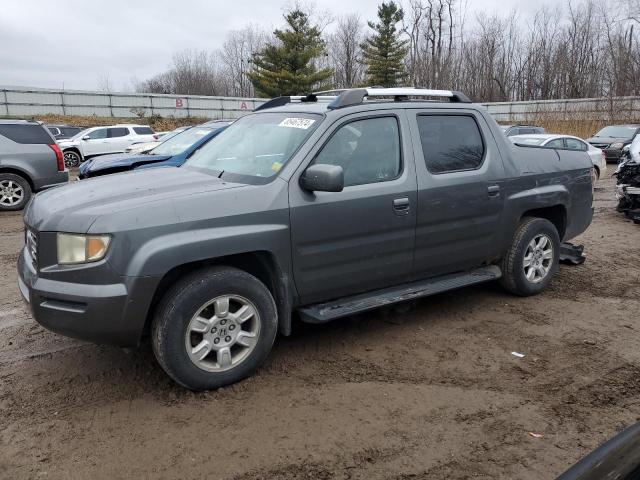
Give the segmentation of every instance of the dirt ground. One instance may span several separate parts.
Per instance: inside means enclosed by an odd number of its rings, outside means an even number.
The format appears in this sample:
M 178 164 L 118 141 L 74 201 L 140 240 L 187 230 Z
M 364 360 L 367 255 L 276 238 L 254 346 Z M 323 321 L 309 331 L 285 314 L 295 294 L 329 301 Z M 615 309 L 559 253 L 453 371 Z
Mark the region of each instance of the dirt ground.
M 640 229 L 615 212 L 612 180 L 603 180 L 596 192 L 596 215 L 592 227 L 578 241 L 584 243 L 589 258 L 582 267 L 563 266 L 548 292 L 534 298 L 514 298 L 491 284 L 431 297 L 408 307 L 365 314 L 322 326 L 295 324 L 293 337 L 279 338 L 269 359 L 254 377 L 232 387 L 199 395 L 173 385 L 154 361 L 148 342 L 135 351 L 88 344 L 51 334 L 32 321 L 20 299 L 15 278 L 16 259 L 24 239 L 20 214 L 3 214 L 0 221 L 0 479 L 160 478 L 265 479 L 553 479 L 591 449 L 640 417 Z M 524 359 L 511 355 L 512 351 L 524 353 Z

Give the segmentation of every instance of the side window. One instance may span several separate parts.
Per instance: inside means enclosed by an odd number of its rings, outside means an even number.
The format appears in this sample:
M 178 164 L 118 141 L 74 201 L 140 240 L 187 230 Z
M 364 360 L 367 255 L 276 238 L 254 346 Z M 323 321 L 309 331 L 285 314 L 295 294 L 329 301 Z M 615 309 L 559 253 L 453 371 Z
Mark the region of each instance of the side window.
M 92 140 L 108 138 L 107 137 L 107 129 L 105 128 L 101 128 L 103 129 L 98 129 L 91 132 L 86 135 Z
M 566 138 L 565 140 L 567 148 L 571 150 L 583 151 L 587 151 L 588 147 L 585 143 L 579 140 L 570 138 Z
M 0 124 L 0 135 L 1 135 L 17 143 L 24 144 L 53 144 L 53 139 L 47 132 L 44 127 L 38 124 L 26 124 L 18 123 L 16 124 Z
M 563 144 L 563 139 L 556 139 L 547 143 L 546 146 L 547 148 L 558 149 L 564 149 L 565 147 L 564 142 Z
M 380 117 L 354 121 L 342 126 L 335 132 L 316 157 L 313 163 L 318 164 L 328 164 L 341 166 L 344 171 L 345 187 L 350 186 L 388 181 L 398 177 L 401 171 L 400 140 L 398 123 L 396 117 Z
M 478 125 L 472 116 L 464 115 L 418 115 L 417 120 L 424 158 L 427 167 L 430 172 L 435 174 L 477 169 L 483 164 L 485 149 Z
M 532 128 L 520 128 L 519 130 L 519 134 L 522 135 L 537 134 L 536 129 Z
M 129 134 L 129 130 L 125 127 L 118 127 L 114 128 L 109 128 L 108 130 L 108 134 L 109 138 L 114 138 L 127 136 Z

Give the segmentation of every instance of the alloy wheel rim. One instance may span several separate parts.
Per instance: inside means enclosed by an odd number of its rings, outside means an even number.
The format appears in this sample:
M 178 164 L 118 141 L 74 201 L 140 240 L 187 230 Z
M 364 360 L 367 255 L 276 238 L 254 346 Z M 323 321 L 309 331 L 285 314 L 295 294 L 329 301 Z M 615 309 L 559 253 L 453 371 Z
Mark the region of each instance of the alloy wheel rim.
M 224 295 L 215 298 L 201 306 L 188 323 L 185 335 L 185 348 L 190 359 L 198 368 L 210 372 L 222 372 L 235 367 L 244 361 L 255 348 L 260 334 L 261 323 L 258 311 L 254 304 L 244 297 L 237 295 Z
M 16 182 L 12 180 L 2 180 L 0 183 L 0 205 L 7 206 L 13 206 L 17 205 L 21 203 L 24 197 L 24 191 L 23 187 Z
M 548 276 L 553 264 L 554 253 L 552 240 L 545 234 L 537 234 L 528 245 L 524 256 L 523 267 L 526 279 L 530 282 L 536 284 L 541 282 Z
M 64 153 L 65 165 L 68 167 L 73 167 L 77 166 L 79 162 L 79 158 L 77 154 L 74 152 L 66 152 Z

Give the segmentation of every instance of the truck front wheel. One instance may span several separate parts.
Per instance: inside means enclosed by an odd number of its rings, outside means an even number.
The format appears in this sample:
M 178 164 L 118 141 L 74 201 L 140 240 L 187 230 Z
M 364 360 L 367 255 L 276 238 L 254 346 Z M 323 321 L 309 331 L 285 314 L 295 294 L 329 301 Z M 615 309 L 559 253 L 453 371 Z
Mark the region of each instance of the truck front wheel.
M 557 229 L 550 221 L 540 218 L 527 217 L 522 220 L 517 229 L 510 249 L 506 253 L 501 264 L 502 273 L 501 284 L 507 291 L 520 296 L 529 296 L 537 294 L 546 288 L 550 282 L 554 273 L 558 270 L 560 250 L 560 241 Z
M 277 311 L 273 297 L 265 285 L 255 277 L 244 271 L 227 267 L 214 267 L 193 273 L 177 282 L 167 293 L 161 301 L 152 324 L 152 344 L 155 356 L 162 367 L 177 383 L 192 390 L 209 390 L 236 382 L 252 374 L 266 358 L 274 342 L 277 330 Z

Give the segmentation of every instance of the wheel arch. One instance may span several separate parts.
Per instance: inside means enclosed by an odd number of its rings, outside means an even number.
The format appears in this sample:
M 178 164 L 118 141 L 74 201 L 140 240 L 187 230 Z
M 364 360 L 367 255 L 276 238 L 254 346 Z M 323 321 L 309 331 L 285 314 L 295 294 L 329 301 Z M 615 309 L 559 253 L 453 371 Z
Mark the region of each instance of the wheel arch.
M 567 227 L 567 208 L 562 204 L 556 204 L 556 205 L 528 210 L 523 213 L 520 218 L 520 221 L 527 217 L 543 218 L 551 222 L 557 229 L 560 240 L 562 241 L 566 233 Z
M 64 149 L 63 150 L 63 155 L 65 152 L 72 151 L 76 153 L 80 156 L 80 160 L 83 161 L 84 157 L 83 153 L 82 153 L 78 147 L 72 146 L 74 147 L 68 147 Z
M 17 175 L 23 178 L 29 185 L 32 191 L 35 191 L 34 183 L 30 174 L 24 170 L 17 167 L 11 166 L 0 166 L 0 173 L 7 173 Z
M 229 255 L 190 262 L 176 266 L 164 274 L 158 284 L 152 297 L 145 321 L 143 332 L 148 332 L 157 307 L 162 298 L 173 284 L 185 276 L 200 270 L 215 266 L 226 266 L 240 269 L 258 278 L 267 288 L 274 297 L 278 313 L 278 325 L 280 333 L 286 336 L 291 334 L 291 315 L 294 293 L 289 276 L 283 270 L 272 252 L 261 250 Z

